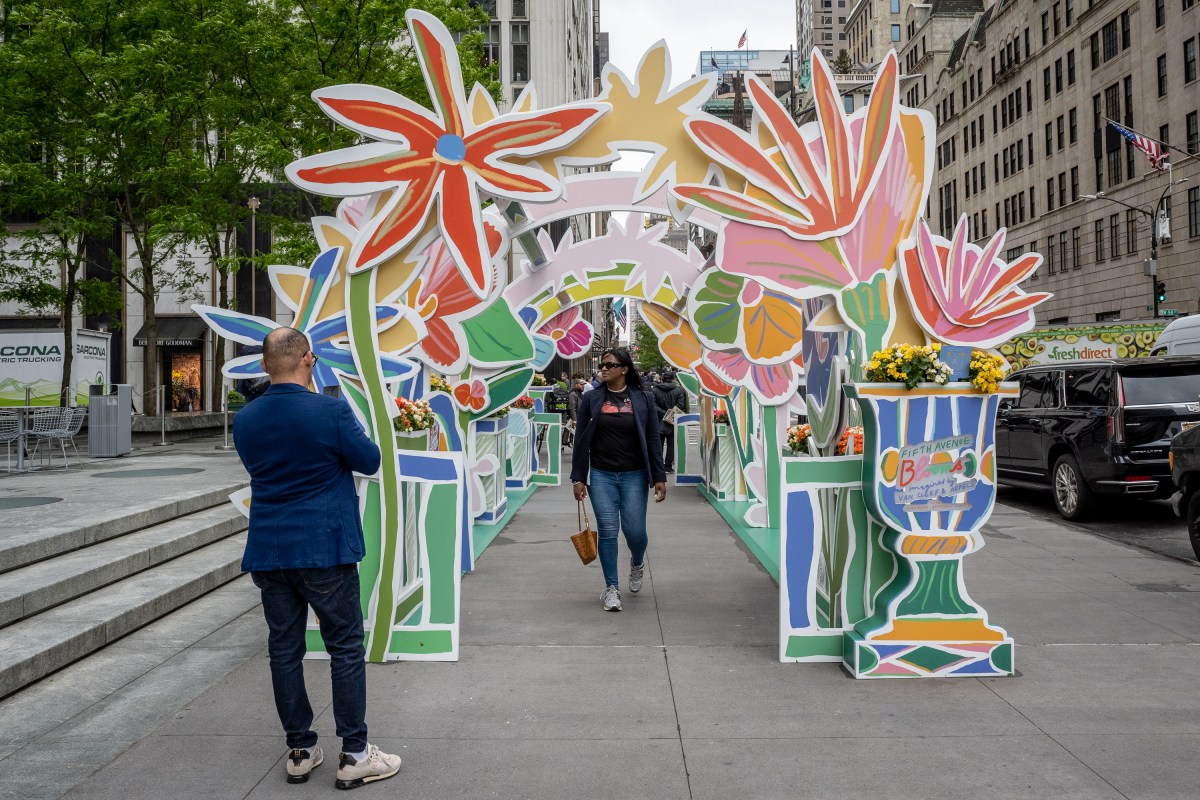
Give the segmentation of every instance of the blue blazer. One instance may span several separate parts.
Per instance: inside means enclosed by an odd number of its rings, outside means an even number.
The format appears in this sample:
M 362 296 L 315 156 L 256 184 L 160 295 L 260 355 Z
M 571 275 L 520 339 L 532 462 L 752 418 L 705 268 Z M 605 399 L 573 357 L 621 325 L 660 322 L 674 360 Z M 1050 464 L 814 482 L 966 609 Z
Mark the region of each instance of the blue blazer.
M 234 445 L 250 476 L 252 493 L 248 539 L 241 567 L 245 571 L 327 567 L 360 562 L 366 553 L 353 472 L 370 475 L 378 470 L 381 458 L 379 448 L 367 437 L 345 401 L 319 394 L 297 384 L 273 384 L 263 395 L 246 405 L 234 418 Z
M 649 392 L 633 390 L 631 386 L 630 397 L 646 472 L 650 484 L 665 482 L 666 476 L 662 453 L 656 404 Z M 580 400 L 577 415 L 575 442 L 572 448 L 572 460 L 571 481 L 586 482 L 590 467 L 590 447 L 595 428 L 595 420 L 606 393 L 602 385 L 600 388 L 583 394 Z

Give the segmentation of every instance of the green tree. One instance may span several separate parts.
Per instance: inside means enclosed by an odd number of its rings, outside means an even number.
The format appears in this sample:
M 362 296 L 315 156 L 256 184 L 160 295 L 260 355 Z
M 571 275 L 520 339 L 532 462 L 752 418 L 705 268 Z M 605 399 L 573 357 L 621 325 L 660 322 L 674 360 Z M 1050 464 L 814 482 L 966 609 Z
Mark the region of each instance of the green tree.
M 662 355 L 659 346 L 658 336 L 648 324 L 639 319 L 634 326 L 632 347 L 633 351 L 632 355 L 641 370 L 660 369 L 671 366 Z
M 831 65 L 835 74 L 846 74 L 851 72 L 853 68 L 853 62 L 851 57 L 847 50 L 841 49 Z

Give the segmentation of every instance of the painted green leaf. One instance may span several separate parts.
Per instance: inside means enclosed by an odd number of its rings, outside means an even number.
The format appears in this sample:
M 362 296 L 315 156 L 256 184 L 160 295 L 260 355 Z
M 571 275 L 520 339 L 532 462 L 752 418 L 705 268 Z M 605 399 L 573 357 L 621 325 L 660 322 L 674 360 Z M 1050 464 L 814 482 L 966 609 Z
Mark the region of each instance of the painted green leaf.
M 488 416 L 500 408 L 510 404 L 514 400 L 525 392 L 532 382 L 534 372 L 533 368 L 523 367 L 502 373 L 487 380 L 490 404 L 480 412 L 472 415 L 472 419 L 478 419 Z
M 741 312 L 739 299 L 746 278 L 711 269 L 705 276 L 690 302 L 692 313 L 692 327 L 703 343 L 714 349 L 737 346 Z
M 464 322 L 463 327 L 467 337 L 469 362 L 474 366 L 491 367 L 531 362 L 535 354 L 532 338 L 529 332 L 503 299 L 499 299 L 484 312 Z

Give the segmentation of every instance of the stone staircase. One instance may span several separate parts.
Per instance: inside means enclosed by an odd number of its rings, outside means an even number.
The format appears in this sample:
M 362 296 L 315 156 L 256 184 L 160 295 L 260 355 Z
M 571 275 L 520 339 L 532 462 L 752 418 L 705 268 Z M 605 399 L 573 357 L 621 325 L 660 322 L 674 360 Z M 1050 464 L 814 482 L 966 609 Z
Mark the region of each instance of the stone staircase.
M 238 577 L 247 521 L 228 501 L 228 495 L 244 483 L 193 493 L 182 499 L 165 498 L 160 505 L 79 524 L 18 532 L 0 541 L 0 697 L 4 697 L 51 673 L 73 663 Z

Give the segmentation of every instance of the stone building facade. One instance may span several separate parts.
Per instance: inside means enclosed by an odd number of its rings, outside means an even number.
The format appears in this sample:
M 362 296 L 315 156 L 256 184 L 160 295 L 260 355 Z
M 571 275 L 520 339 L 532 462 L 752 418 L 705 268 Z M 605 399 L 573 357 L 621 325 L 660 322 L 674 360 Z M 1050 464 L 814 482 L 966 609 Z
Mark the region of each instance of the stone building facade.
M 901 63 L 908 72 L 901 95 L 933 113 L 938 124 L 934 177 L 927 217 L 933 230 L 949 238 L 962 214 L 970 221 L 972 238 L 981 243 L 1006 227 L 1005 256 L 1037 250 L 1046 260 L 1026 287 L 1055 294 L 1038 312 L 1039 324 L 1150 318 L 1155 279 L 1144 275 L 1144 263 L 1157 243 L 1157 278 L 1167 286 L 1163 308 L 1183 314 L 1200 313 L 1200 159 L 1188 156 L 1200 152 L 1200 7 L 1195 0 L 1002 0 L 965 18 L 965 3 L 956 2 L 957 17 L 939 15 L 940 5 L 910 9 Z M 1108 125 L 1109 118 L 1172 145 L 1170 173 L 1151 170 L 1148 159 Z M 944 58 L 945 34 L 961 24 Z M 1151 216 L 1170 219 L 1152 232 Z

